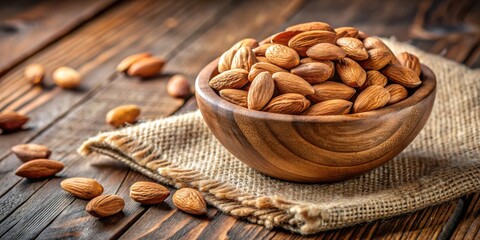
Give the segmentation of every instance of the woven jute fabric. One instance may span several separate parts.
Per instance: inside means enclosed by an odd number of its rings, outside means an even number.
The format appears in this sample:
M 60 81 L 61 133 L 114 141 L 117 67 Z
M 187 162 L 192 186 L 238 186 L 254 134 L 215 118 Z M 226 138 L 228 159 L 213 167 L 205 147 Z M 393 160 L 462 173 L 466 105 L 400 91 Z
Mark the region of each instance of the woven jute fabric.
M 204 122 L 200 112 L 196 112 L 149 122 L 112 132 L 102 133 L 88 140 L 80 147 L 79 152 L 84 155 L 95 152 L 113 157 L 155 180 L 178 187 L 192 187 L 202 192 L 209 203 L 227 213 L 270 228 L 281 227 L 302 234 L 311 234 L 325 230 L 334 229 L 414 211 L 454 199 L 471 192 L 479 192 L 480 185 L 480 72 L 435 55 L 428 54 L 409 45 L 392 40 L 384 40 L 395 52 L 408 51 L 417 55 L 423 63 L 433 70 L 437 78 L 437 96 L 433 111 L 425 127 L 411 144 L 399 155 L 384 165 L 356 178 L 334 184 L 302 184 L 283 181 L 268 177 L 247 166 L 230 154 L 214 137 Z

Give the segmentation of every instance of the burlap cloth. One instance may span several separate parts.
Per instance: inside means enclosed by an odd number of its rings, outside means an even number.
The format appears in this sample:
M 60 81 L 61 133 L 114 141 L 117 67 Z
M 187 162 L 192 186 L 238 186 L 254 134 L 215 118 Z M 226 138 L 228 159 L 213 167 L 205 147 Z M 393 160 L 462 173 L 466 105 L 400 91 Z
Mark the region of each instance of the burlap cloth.
M 180 187 L 188 186 L 201 190 L 210 204 L 231 215 L 243 218 L 269 228 L 280 227 L 302 234 L 310 234 L 325 230 L 334 229 L 414 211 L 460 197 L 468 193 L 480 191 L 480 72 L 435 55 L 428 54 L 409 45 L 386 39 L 387 44 L 396 52 L 407 50 L 419 56 L 420 60 L 434 71 L 438 80 L 437 98 L 429 121 L 410 146 L 390 162 L 364 175 L 347 181 L 331 184 L 302 184 L 286 182 L 268 177 L 248 167 L 225 150 L 210 132 L 198 111 L 193 113 L 162 119 L 112 132 L 102 133 L 86 141 L 78 151 L 85 156 L 93 152 L 110 156 L 125 163 L 134 169 L 160 182 Z

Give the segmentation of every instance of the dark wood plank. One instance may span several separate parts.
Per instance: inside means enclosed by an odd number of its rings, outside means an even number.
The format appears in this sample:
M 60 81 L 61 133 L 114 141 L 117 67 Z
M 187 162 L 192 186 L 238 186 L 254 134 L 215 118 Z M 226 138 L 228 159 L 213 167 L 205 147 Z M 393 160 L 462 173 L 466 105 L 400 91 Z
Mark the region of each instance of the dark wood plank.
M 103 10 L 113 4 L 114 0 L 109 0 L 63 1 L 49 0 L 45 1 L 25 0 L 20 1 L 15 1 L 15 4 L 9 1 L 4 1 L 0 2 L 0 76 L 12 67 L 69 32 L 98 14 Z
M 470 195 L 465 198 L 465 202 L 466 202 L 464 211 L 457 226 L 453 233 L 451 237 L 454 239 L 480 239 L 480 193 Z

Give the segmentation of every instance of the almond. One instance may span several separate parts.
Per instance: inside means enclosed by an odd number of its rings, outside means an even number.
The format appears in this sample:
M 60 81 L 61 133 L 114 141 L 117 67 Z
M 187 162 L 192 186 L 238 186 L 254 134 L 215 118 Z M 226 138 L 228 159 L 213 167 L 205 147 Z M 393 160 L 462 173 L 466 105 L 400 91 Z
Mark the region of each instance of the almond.
M 288 94 L 283 94 L 273 98 L 267 105 L 263 110 L 267 112 L 286 114 L 296 115 L 301 113 L 310 106 L 310 103 L 303 95 L 294 93 L 286 93 Z
M 257 62 L 255 54 L 253 52 L 250 47 L 246 46 L 241 46 L 236 52 L 231 64 L 231 69 L 243 69 L 247 71 L 249 71 L 252 65 L 256 63 Z
M 78 177 L 69 178 L 62 181 L 61 184 L 62 189 L 77 197 L 84 199 L 91 199 L 96 197 L 102 194 L 104 189 L 102 185 L 95 180 L 90 178 Z
M 286 27 L 286 31 L 303 31 L 322 30 L 334 32 L 333 28 L 327 23 L 321 22 L 306 22 L 308 23 L 303 23 L 291 26 L 287 28 Z
M 337 99 L 347 100 L 351 98 L 355 94 L 356 90 L 353 88 L 341 83 L 331 81 L 327 81 L 319 84 L 313 85 L 314 92 L 315 93 L 306 97 L 313 102 L 320 102 L 328 100 Z
M 333 61 L 327 60 L 318 60 L 307 57 L 300 60 L 300 64 L 310 63 L 317 62 L 326 64 L 330 69 L 329 71 L 331 72 L 330 76 L 327 78 L 329 79 L 333 77 L 335 73 L 335 66 Z
M 369 37 L 369 35 L 362 31 L 358 31 L 358 35 L 357 38 L 363 41 L 365 39 Z
M 352 87 L 359 87 L 363 85 L 366 79 L 366 73 L 364 69 L 356 62 L 349 58 L 345 58 L 340 60 L 335 64 L 335 68 L 342 82 Z
M 115 195 L 101 195 L 92 199 L 86 206 L 86 211 L 90 214 L 95 217 L 101 218 L 111 216 L 123 210 L 125 203 L 123 199 L 119 196 Z
M 303 95 L 309 95 L 314 93 L 314 90 L 312 86 L 306 81 L 302 78 L 294 74 L 286 72 L 278 72 L 272 75 L 273 79 L 275 82 L 275 86 L 279 91 L 279 93 L 297 93 Z
M 265 53 L 268 47 L 269 47 L 273 44 L 270 43 L 266 43 L 266 44 L 261 45 L 257 47 L 252 50 L 255 54 L 257 57 L 258 59 L 258 56 L 265 56 Z
M 63 163 L 57 161 L 46 159 L 37 159 L 25 163 L 18 167 L 15 173 L 18 176 L 31 179 L 46 178 L 54 175 L 63 169 L 64 166 Z
M 35 85 L 38 85 L 42 83 L 45 73 L 45 68 L 40 64 L 30 64 L 25 68 L 24 75 L 27 81 Z
M 50 157 L 51 153 L 50 149 L 47 147 L 43 145 L 35 144 L 31 143 L 29 144 L 22 144 L 16 145 L 11 148 L 11 150 L 21 161 L 26 162 L 36 159 L 45 159 Z
M 386 66 L 391 60 L 393 56 L 389 51 L 382 48 L 374 49 L 372 49 L 368 50 L 368 57 L 366 60 L 357 62 L 365 69 L 368 70 L 379 70 Z
M 414 55 L 410 53 L 406 52 L 403 52 L 398 55 L 397 56 L 398 61 L 399 59 L 400 64 L 412 70 L 419 76 L 420 76 L 421 72 L 421 68 L 419 58 Z
M 354 104 L 353 109 L 354 113 L 364 112 L 374 110 L 382 107 L 386 105 L 390 99 L 390 95 L 388 90 L 381 86 L 376 85 L 372 85 L 361 92 L 357 97 Z
M 341 48 L 333 44 L 329 43 L 320 43 L 310 47 L 305 54 L 311 58 L 319 60 L 336 60 L 344 58 L 346 55 L 346 51 Z
M 331 100 L 327 100 L 313 105 L 306 110 L 303 114 L 304 115 L 316 116 L 323 115 L 333 115 L 348 114 L 353 104 L 349 101 L 340 99 L 333 99 Z
M 219 59 L 218 65 L 218 69 L 219 73 L 221 73 L 223 72 L 231 69 L 231 65 L 234 57 L 237 51 L 236 49 L 230 49 L 223 53 Z
M 311 47 L 319 43 L 335 43 L 336 34 L 334 32 L 321 30 L 316 30 L 314 31 L 309 31 L 301 33 L 297 35 L 290 39 L 288 46 L 298 52 L 299 55 L 303 56 L 307 56 L 306 51 Z
M 244 46 L 248 47 L 252 49 L 258 47 L 259 45 L 259 44 L 256 39 L 250 38 L 246 38 L 239 41 L 232 46 L 231 49 L 233 49 L 237 50 Z
M 332 76 L 333 68 L 330 66 L 324 63 L 320 62 L 315 62 L 311 63 L 308 63 L 302 64 L 295 68 L 291 70 L 291 73 L 301 77 L 311 84 L 315 84 L 323 82 L 327 80 Z
M 379 49 L 383 49 L 387 51 L 392 55 L 390 63 L 393 64 L 399 64 L 399 61 L 395 58 L 393 53 L 389 47 L 380 39 L 375 37 L 368 37 L 362 40 L 366 49 L 369 50 L 376 48 Z
M 169 80 L 166 87 L 167 93 L 172 97 L 177 98 L 181 98 L 183 99 L 188 97 L 192 95 L 192 92 L 190 84 L 187 78 L 184 76 L 180 74 L 175 74 L 177 75 L 172 76 Z
M 266 38 L 259 42 L 259 46 L 266 44 L 272 43 L 271 42 L 271 38 L 273 35 L 267 37 Z
M 277 72 L 287 72 L 287 70 L 270 63 L 260 62 L 253 65 L 249 73 L 248 78 L 251 81 L 260 73 L 265 71 L 271 73 L 269 74 L 273 74 Z
M 247 71 L 243 69 L 233 69 L 221 73 L 218 75 L 212 78 L 209 83 L 209 86 L 218 91 L 224 89 L 238 89 L 242 87 L 247 83 L 248 83 L 248 71 Z
M 274 44 L 267 48 L 265 55 L 268 60 L 272 63 L 283 68 L 290 69 L 297 66 L 299 63 L 300 59 L 296 51 L 286 46 L 278 44 Z
M 392 64 L 394 65 L 389 65 L 384 68 L 381 72 L 389 79 L 392 81 L 401 85 L 408 88 L 414 88 L 420 85 L 421 81 L 418 75 L 412 70 L 399 64 Z
M 300 64 L 308 63 L 317 62 L 327 62 L 322 60 L 318 60 L 308 57 L 304 57 L 306 58 L 302 58 L 300 61 Z M 330 60 L 329 62 L 331 62 Z
M 128 70 L 132 64 L 142 59 L 151 57 L 151 54 L 149 53 L 143 52 L 145 53 L 140 53 L 131 55 L 125 58 L 117 65 L 116 70 L 119 72 L 124 72 Z
M 22 129 L 22 128 L 26 122 L 28 122 L 30 118 L 27 116 L 14 112 L 0 112 L 0 129 L 5 132 L 10 132 Z
M 161 185 L 156 183 L 143 181 L 140 181 L 133 184 L 130 188 L 130 196 L 133 200 L 142 204 L 146 204 L 148 205 L 153 204 L 157 204 L 161 203 L 168 197 L 170 193 L 168 189 Z
M 52 76 L 55 83 L 59 86 L 63 88 L 69 89 L 74 88 L 80 85 L 81 81 L 81 75 L 76 70 L 69 67 L 59 67 L 61 68 L 57 68 L 53 73 L 53 76 Z
M 391 105 L 399 102 L 402 101 L 408 97 L 408 91 L 402 86 L 398 84 L 391 84 L 385 87 L 385 88 L 390 94 L 390 98 L 388 102 L 387 101 L 387 105 Z
M 388 80 L 383 74 L 378 71 L 374 70 L 369 70 L 371 71 L 367 71 L 367 75 L 365 83 L 362 85 L 360 89 L 362 90 L 372 85 L 378 85 L 384 87 L 385 87 L 388 81 Z
M 188 213 L 196 215 L 202 215 L 207 213 L 206 203 L 202 194 L 196 190 L 191 188 L 181 188 L 174 193 L 172 200 L 175 206 L 181 210 Z
M 123 126 L 126 124 L 132 124 L 136 122 L 138 117 L 139 116 L 141 112 L 140 108 L 136 105 L 123 105 L 112 109 L 107 113 L 106 118 L 106 123 L 118 128 L 119 127 Z
M 284 31 L 273 35 L 271 38 L 271 43 L 281 44 L 287 46 L 288 46 L 288 42 L 289 42 L 291 38 L 303 32 L 304 31 Z
M 260 110 L 269 102 L 273 95 L 275 87 L 274 81 L 271 74 L 267 72 L 263 72 L 258 74 L 252 82 L 250 88 L 248 92 L 248 99 L 247 97 L 248 108 L 254 110 Z
M 348 37 L 357 38 L 357 37 L 359 33 L 358 29 L 357 29 L 353 27 L 339 27 L 334 29 L 337 35 L 337 39 L 340 38 L 344 37 Z
M 259 62 L 263 62 L 270 63 L 270 61 L 265 57 L 261 56 L 257 56 L 257 64 Z
M 127 73 L 128 75 L 132 76 L 136 76 L 144 78 L 153 77 L 160 73 L 163 68 L 165 64 L 165 60 L 162 58 L 153 57 L 149 57 L 147 58 L 143 58 L 136 61 L 128 68 Z
M 246 108 L 248 107 L 247 100 L 248 93 L 244 90 L 234 89 L 224 89 L 219 91 L 219 95 L 224 99 L 232 103 Z
M 356 38 L 348 37 L 343 37 L 338 39 L 337 38 L 336 44 L 343 49 L 346 53 L 348 57 L 356 61 L 360 61 L 364 60 L 368 58 L 368 54 L 361 40 L 360 40 Z

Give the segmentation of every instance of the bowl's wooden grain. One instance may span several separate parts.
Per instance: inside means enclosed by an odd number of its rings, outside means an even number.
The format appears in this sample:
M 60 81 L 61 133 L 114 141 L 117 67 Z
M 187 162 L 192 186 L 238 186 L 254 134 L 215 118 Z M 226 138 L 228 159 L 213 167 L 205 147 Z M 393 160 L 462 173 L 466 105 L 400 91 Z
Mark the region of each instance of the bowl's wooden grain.
M 427 67 L 422 65 L 422 85 L 407 99 L 394 105 L 373 111 L 355 114 L 324 116 L 298 116 L 270 113 L 250 110 L 233 104 L 220 98 L 209 86 L 208 82 L 212 75 L 216 73 L 217 59 L 205 67 L 198 75 L 195 86 L 198 106 L 209 128 L 224 147 L 235 156 L 251 167 L 270 176 L 285 180 L 300 182 L 330 182 L 344 180 L 368 171 L 383 164 L 401 152 L 416 136 L 425 124 L 430 114 L 435 99 L 436 83 L 435 74 Z

